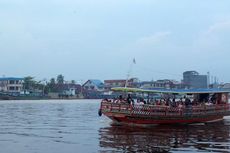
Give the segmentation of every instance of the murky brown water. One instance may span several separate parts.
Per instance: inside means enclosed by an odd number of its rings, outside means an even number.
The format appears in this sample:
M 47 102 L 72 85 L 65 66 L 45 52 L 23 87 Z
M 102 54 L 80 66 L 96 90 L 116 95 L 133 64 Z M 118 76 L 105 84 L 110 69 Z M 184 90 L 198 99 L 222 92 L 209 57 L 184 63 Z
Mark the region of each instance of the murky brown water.
M 111 121 L 104 116 L 98 117 L 97 113 L 100 101 L 98 100 L 64 100 L 60 101 L 0 101 L 0 144 L 1 152 L 6 153 L 75 153 L 86 152 L 90 153 L 103 152 L 230 152 L 230 118 L 228 117 L 224 120 L 220 122 L 214 123 L 194 125 L 176 125 L 172 126 L 166 125 L 147 128 L 120 126 L 110 125 Z

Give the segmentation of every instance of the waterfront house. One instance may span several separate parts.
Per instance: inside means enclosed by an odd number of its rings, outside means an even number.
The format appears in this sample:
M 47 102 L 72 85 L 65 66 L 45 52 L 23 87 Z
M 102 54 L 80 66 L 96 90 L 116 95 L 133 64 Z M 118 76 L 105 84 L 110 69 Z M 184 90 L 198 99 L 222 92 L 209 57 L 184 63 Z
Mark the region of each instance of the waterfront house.
M 180 85 L 181 84 L 177 82 L 172 80 L 164 79 L 163 80 L 151 81 L 144 81 L 140 83 L 140 87 L 146 89 L 160 89 L 162 88 L 167 89 L 178 88 Z
M 0 92 L 16 93 L 19 93 L 23 91 L 23 82 L 24 78 L 8 77 L 2 77 L 4 78 L 0 78 Z
M 104 80 L 104 89 L 105 91 L 109 91 L 112 89 L 110 88 L 119 87 L 125 87 L 125 85 L 128 87 L 139 87 L 137 86 L 138 84 L 138 79 L 136 78 L 132 78 L 128 80 L 123 79 L 111 80 Z
M 67 83 L 63 84 L 55 84 L 54 87 L 56 90 L 56 92 L 49 92 L 48 95 L 50 98 L 77 98 L 81 97 L 82 92 L 82 88 L 81 85 L 72 83 Z
M 82 85 L 83 93 L 84 98 L 93 99 L 98 99 L 103 97 L 104 86 L 103 82 L 99 81 L 101 80 L 89 79 L 91 80 L 88 80 Z
M 104 88 L 107 92 L 108 91 L 112 88 L 115 87 L 125 87 L 126 81 L 127 80 L 121 79 L 117 80 L 104 80 Z
M 92 79 L 91 80 L 87 80 L 82 86 L 83 89 L 91 91 L 103 91 L 104 87 L 103 81 L 102 83 L 100 80 Z

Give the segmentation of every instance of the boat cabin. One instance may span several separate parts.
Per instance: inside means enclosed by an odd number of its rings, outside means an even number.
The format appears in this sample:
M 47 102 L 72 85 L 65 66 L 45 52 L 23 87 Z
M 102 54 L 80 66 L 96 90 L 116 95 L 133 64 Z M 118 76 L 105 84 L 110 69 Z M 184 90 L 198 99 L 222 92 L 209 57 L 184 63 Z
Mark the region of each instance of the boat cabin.
M 161 105 L 171 106 L 170 104 L 174 105 L 172 106 L 177 106 L 179 103 L 183 105 L 188 105 L 188 103 L 192 105 L 199 105 L 204 104 L 208 105 L 215 104 L 224 104 L 228 103 L 228 90 L 220 89 L 204 89 L 174 90 L 168 90 L 164 89 L 156 90 L 149 90 L 130 88 L 114 88 L 111 90 L 118 91 L 123 91 L 124 93 L 118 97 L 111 100 L 106 99 L 105 101 L 113 102 L 115 103 L 119 103 L 138 104 Z

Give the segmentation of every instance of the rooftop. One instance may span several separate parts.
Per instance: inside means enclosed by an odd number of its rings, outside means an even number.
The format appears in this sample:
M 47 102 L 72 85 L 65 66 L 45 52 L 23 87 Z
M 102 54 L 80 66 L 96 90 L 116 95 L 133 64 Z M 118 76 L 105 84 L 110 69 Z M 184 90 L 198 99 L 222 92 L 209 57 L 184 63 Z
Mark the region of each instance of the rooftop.
M 15 81 L 24 80 L 24 78 L 20 78 L 12 77 L 2 77 L 1 79 L 0 77 L 0 81 Z

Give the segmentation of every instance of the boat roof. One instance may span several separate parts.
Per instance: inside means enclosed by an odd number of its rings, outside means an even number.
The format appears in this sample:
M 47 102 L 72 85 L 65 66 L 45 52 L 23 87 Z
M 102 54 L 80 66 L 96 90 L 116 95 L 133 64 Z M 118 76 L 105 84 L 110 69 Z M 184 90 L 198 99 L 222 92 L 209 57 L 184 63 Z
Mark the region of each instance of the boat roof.
M 199 89 L 150 89 L 134 88 L 117 87 L 116 88 L 112 88 L 113 91 L 128 92 L 134 92 L 151 93 L 161 93 L 182 94 L 198 94 L 211 93 L 209 94 L 214 93 L 230 93 L 230 90 L 226 89 L 215 88 Z

